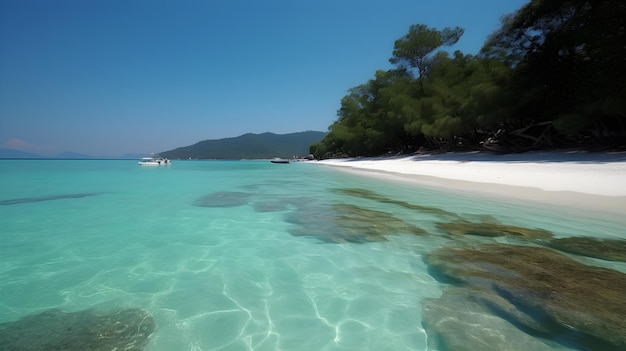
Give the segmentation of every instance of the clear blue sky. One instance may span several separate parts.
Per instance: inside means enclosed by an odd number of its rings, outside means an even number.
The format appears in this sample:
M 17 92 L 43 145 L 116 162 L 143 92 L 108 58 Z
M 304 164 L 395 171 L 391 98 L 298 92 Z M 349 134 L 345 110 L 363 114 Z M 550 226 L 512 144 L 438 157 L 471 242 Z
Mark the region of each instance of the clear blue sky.
M 455 48 L 465 53 L 476 54 L 487 36 L 499 27 L 500 17 L 521 7 L 528 0 L 230 0 L 226 1 L 198 0 L 0 0 L 0 148 L 17 149 L 51 156 L 66 151 L 102 156 L 163 151 L 201 141 L 269 131 L 279 134 L 309 130 L 324 131 L 335 120 L 340 101 L 349 89 L 372 78 L 377 69 L 388 69 L 394 41 L 405 34 L 411 24 L 426 24 L 435 28 L 461 26 L 466 32 Z

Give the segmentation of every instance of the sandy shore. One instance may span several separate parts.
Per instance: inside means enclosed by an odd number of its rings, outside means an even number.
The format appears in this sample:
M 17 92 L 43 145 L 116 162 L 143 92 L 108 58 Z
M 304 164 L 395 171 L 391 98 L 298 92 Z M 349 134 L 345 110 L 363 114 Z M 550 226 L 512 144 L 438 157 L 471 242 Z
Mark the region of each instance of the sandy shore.
M 318 161 L 317 163 L 336 167 L 370 176 L 380 177 L 393 181 L 413 182 L 426 186 L 438 187 L 453 191 L 474 192 L 492 196 L 505 197 L 593 210 L 618 214 L 626 214 L 626 152 L 604 153 L 577 152 L 538 152 L 518 154 L 500 155 L 479 152 L 368 158 L 338 159 Z

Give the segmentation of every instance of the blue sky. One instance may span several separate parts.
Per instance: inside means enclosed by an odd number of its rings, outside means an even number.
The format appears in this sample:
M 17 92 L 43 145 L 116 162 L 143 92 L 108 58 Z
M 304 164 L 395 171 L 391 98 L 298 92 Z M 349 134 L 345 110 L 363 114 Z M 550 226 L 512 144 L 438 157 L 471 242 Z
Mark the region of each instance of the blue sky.
M 340 101 L 349 89 L 370 80 L 377 69 L 388 69 L 394 41 L 406 34 L 410 25 L 421 23 L 436 28 L 461 26 L 466 32 L 454 49 L 476 54 L 487 36 L 499 27 L 500 17 L 521 7 L 528 0 L 317 0 L 313 1 L 259 0 L 202 1 L 198 0 L 0 0 L 0 147 L 51 155 L 69 151 L 99 156 L 117 156 L 127 153 L 151 153 L 193 144 L 201 140 L 233 137 L 246 133 L 274 132 L 279 134 L 309 130 L 324 131 L 335 120 Z

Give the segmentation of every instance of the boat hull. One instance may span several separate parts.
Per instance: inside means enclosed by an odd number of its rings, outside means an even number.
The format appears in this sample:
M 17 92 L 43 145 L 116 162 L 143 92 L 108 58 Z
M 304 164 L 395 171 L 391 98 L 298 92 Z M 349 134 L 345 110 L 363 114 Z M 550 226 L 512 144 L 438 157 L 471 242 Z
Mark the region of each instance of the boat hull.
M 138 162 L 139 165 L 144 166 L 167 166 L 171 164 L 169 162 L 165 163 L 166 162 L 162 163 L 144 162 Z
M 141 159 L 138 163 L 139 165 L 144 166 L 167 166 L 171 164 L 171 161 L 168 159 L 162 158 L 146 157 Z

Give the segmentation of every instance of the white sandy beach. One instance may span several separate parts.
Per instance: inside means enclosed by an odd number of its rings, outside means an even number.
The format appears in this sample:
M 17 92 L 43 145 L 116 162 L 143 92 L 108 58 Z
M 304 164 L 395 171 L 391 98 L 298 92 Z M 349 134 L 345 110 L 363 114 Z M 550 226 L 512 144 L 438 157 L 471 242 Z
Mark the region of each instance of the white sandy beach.
M 501 155 L 479 152 L 418 155 L 391 157 L 336 159 L 318 161 L 319 164 L 341 167 L 346 170 L 359 171 L 365 175 L 383 177 L 390 180 L 416 182 L 424 185 L 440 187 L 455 191 L 478 192 L 495 196 L 509 197 L 574 207 L 594 209 L 599 211 L 626 214 L 626 152 L 596 153 L 574 151 L 570 152 L 537 152 Z

